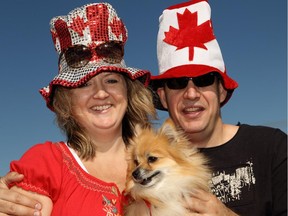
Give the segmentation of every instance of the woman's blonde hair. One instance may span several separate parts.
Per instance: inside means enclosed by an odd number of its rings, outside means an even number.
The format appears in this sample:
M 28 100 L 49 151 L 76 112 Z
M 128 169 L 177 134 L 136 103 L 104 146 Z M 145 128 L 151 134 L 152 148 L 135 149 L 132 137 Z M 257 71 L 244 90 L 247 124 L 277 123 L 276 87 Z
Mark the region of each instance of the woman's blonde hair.
M 62 131 L 66 134 L 67 138 L 68 145 L 79 153 L 80 158 L 88 160 L 95 156 L 95 147 L 92 141 L 88 135 L 85 131 L 77 122 L 74 117 L 72 113 L 72 105 L 69 88 L 60 86 L 58 86 L 55 90 L 53 97 L 53 108 L 56 115 L 56 120 L 58 125 Z M 136 80 L 132 81 L 131 79 L 124 75 L 125 80 L 127 85 L 127 93 L 128 103 L 127 110 L 124 116 L 122 123 L 122 136 L 126 146 L 129 145 L 129 141 L 135 134 L 134 126 L 138 125 L 142 128 L 151 127 L 151 121 L 157 119 L 157 115 L 153 103 L 153 99 L 151 91 L 143 85 L 140 81 Z

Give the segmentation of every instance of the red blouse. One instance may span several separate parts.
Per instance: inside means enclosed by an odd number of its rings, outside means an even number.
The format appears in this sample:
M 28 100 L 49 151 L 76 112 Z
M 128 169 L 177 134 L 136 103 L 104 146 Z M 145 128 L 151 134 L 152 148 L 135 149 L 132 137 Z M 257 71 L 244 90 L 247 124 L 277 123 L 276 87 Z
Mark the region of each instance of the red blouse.
M 90 175 L 81 168 L 64 142 L 57 143 L 47 142 L 43 144 L 38 144 L 34 146 L 24 154 L 20 160 L 11 162 L 10 167 L 11 171 L 15 171 L 24 174 L 25 178 L 21 183 L 17 183 L 16 185 L 26 190 L 32 191 L 50 197 L 53 202 L 53 210 L 51 215 L 64 216 L 62 215 L 77 216 L 119 216 L 123 215 L 121 206 L 122 196 L 116 184 L 102 181 Z

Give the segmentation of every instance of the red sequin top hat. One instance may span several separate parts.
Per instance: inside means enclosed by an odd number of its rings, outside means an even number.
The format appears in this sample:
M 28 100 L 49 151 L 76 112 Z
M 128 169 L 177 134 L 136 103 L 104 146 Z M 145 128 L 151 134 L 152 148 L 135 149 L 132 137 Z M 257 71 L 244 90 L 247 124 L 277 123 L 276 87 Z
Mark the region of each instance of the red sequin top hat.
M 237 82 L 232 79 L 227 75 L 226 70 L 219 45 L 214 34 L 211 19 L 211 9 L 207 1 L 208 0 L 193 0 L 191 1 L 175 5 L 165 9 L 159 19 L 159 27 L 157 43 L 157 51 L 159 71 L 159 76 L 151 76 L 151 86 L 156 91 L 161 84 L 163 79 L 185 77 L 196 77 L 214 71 L 219 73 L 223 79 L 224 86 L 228 93 L 226 99 L 221 105 L 224 105 L 230 98 L 234 90 L 238 86 Z M 154 100 L 156 108 L 163 110 L 165 110 L 162 105 L 157 94 L 158 93 L 154 92 Z
M 77 45 L 83 45 L 87 47 L 94 48 L 104 43 L 111 42 L 115 42 L 123 44 L 123 49 L 128 36 L 127 30 L 124 24 L 117 14 L 114 8 L 108 3 L 91 3 L 75 9 L 69 12 L 67 16 L 58 16 L 51 19 L 50 24 L 50 28 L 55 48 L 60 57 L 59 62 L 59 72 L 50 83 L 49 86 L 40 89 L 40 92 L 46 101 L 48 107 L 53 111 L 52 103 L 54 87 L 58 85 L 74 88 L 79 86 L 86 82 L 94 76 L 101 72 L 108 71 L 113 71 L 123 73 L 130 77 L 132 80 L 139 79 L 146 87 L 150 80 L 150 71 L 127 67 L 123 59 L 118 63 L 108 63 L 100 57 L 92 58 L 85 66 L 77 68 L 70 67 L 62 53 L 70 47 Z

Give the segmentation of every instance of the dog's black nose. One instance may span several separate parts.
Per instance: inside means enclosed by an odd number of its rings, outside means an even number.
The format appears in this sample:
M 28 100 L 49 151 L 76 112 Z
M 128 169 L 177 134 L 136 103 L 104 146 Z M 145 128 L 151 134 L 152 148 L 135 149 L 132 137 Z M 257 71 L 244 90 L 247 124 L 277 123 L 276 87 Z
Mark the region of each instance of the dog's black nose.
M 132 175 L 135 180 L 139 180 L 140 178 L 140 170 L 139 169 L 135 169 L 132 173 Z

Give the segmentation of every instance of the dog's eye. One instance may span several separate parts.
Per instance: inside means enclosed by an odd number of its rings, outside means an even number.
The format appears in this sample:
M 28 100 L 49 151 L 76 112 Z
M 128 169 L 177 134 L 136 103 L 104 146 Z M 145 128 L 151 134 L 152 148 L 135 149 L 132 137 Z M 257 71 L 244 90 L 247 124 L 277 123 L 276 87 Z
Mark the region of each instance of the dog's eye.
M 149 156 L 148 159 L 148 163 L 152 163 L 158 160 L 158 158 L 153 156 Z

